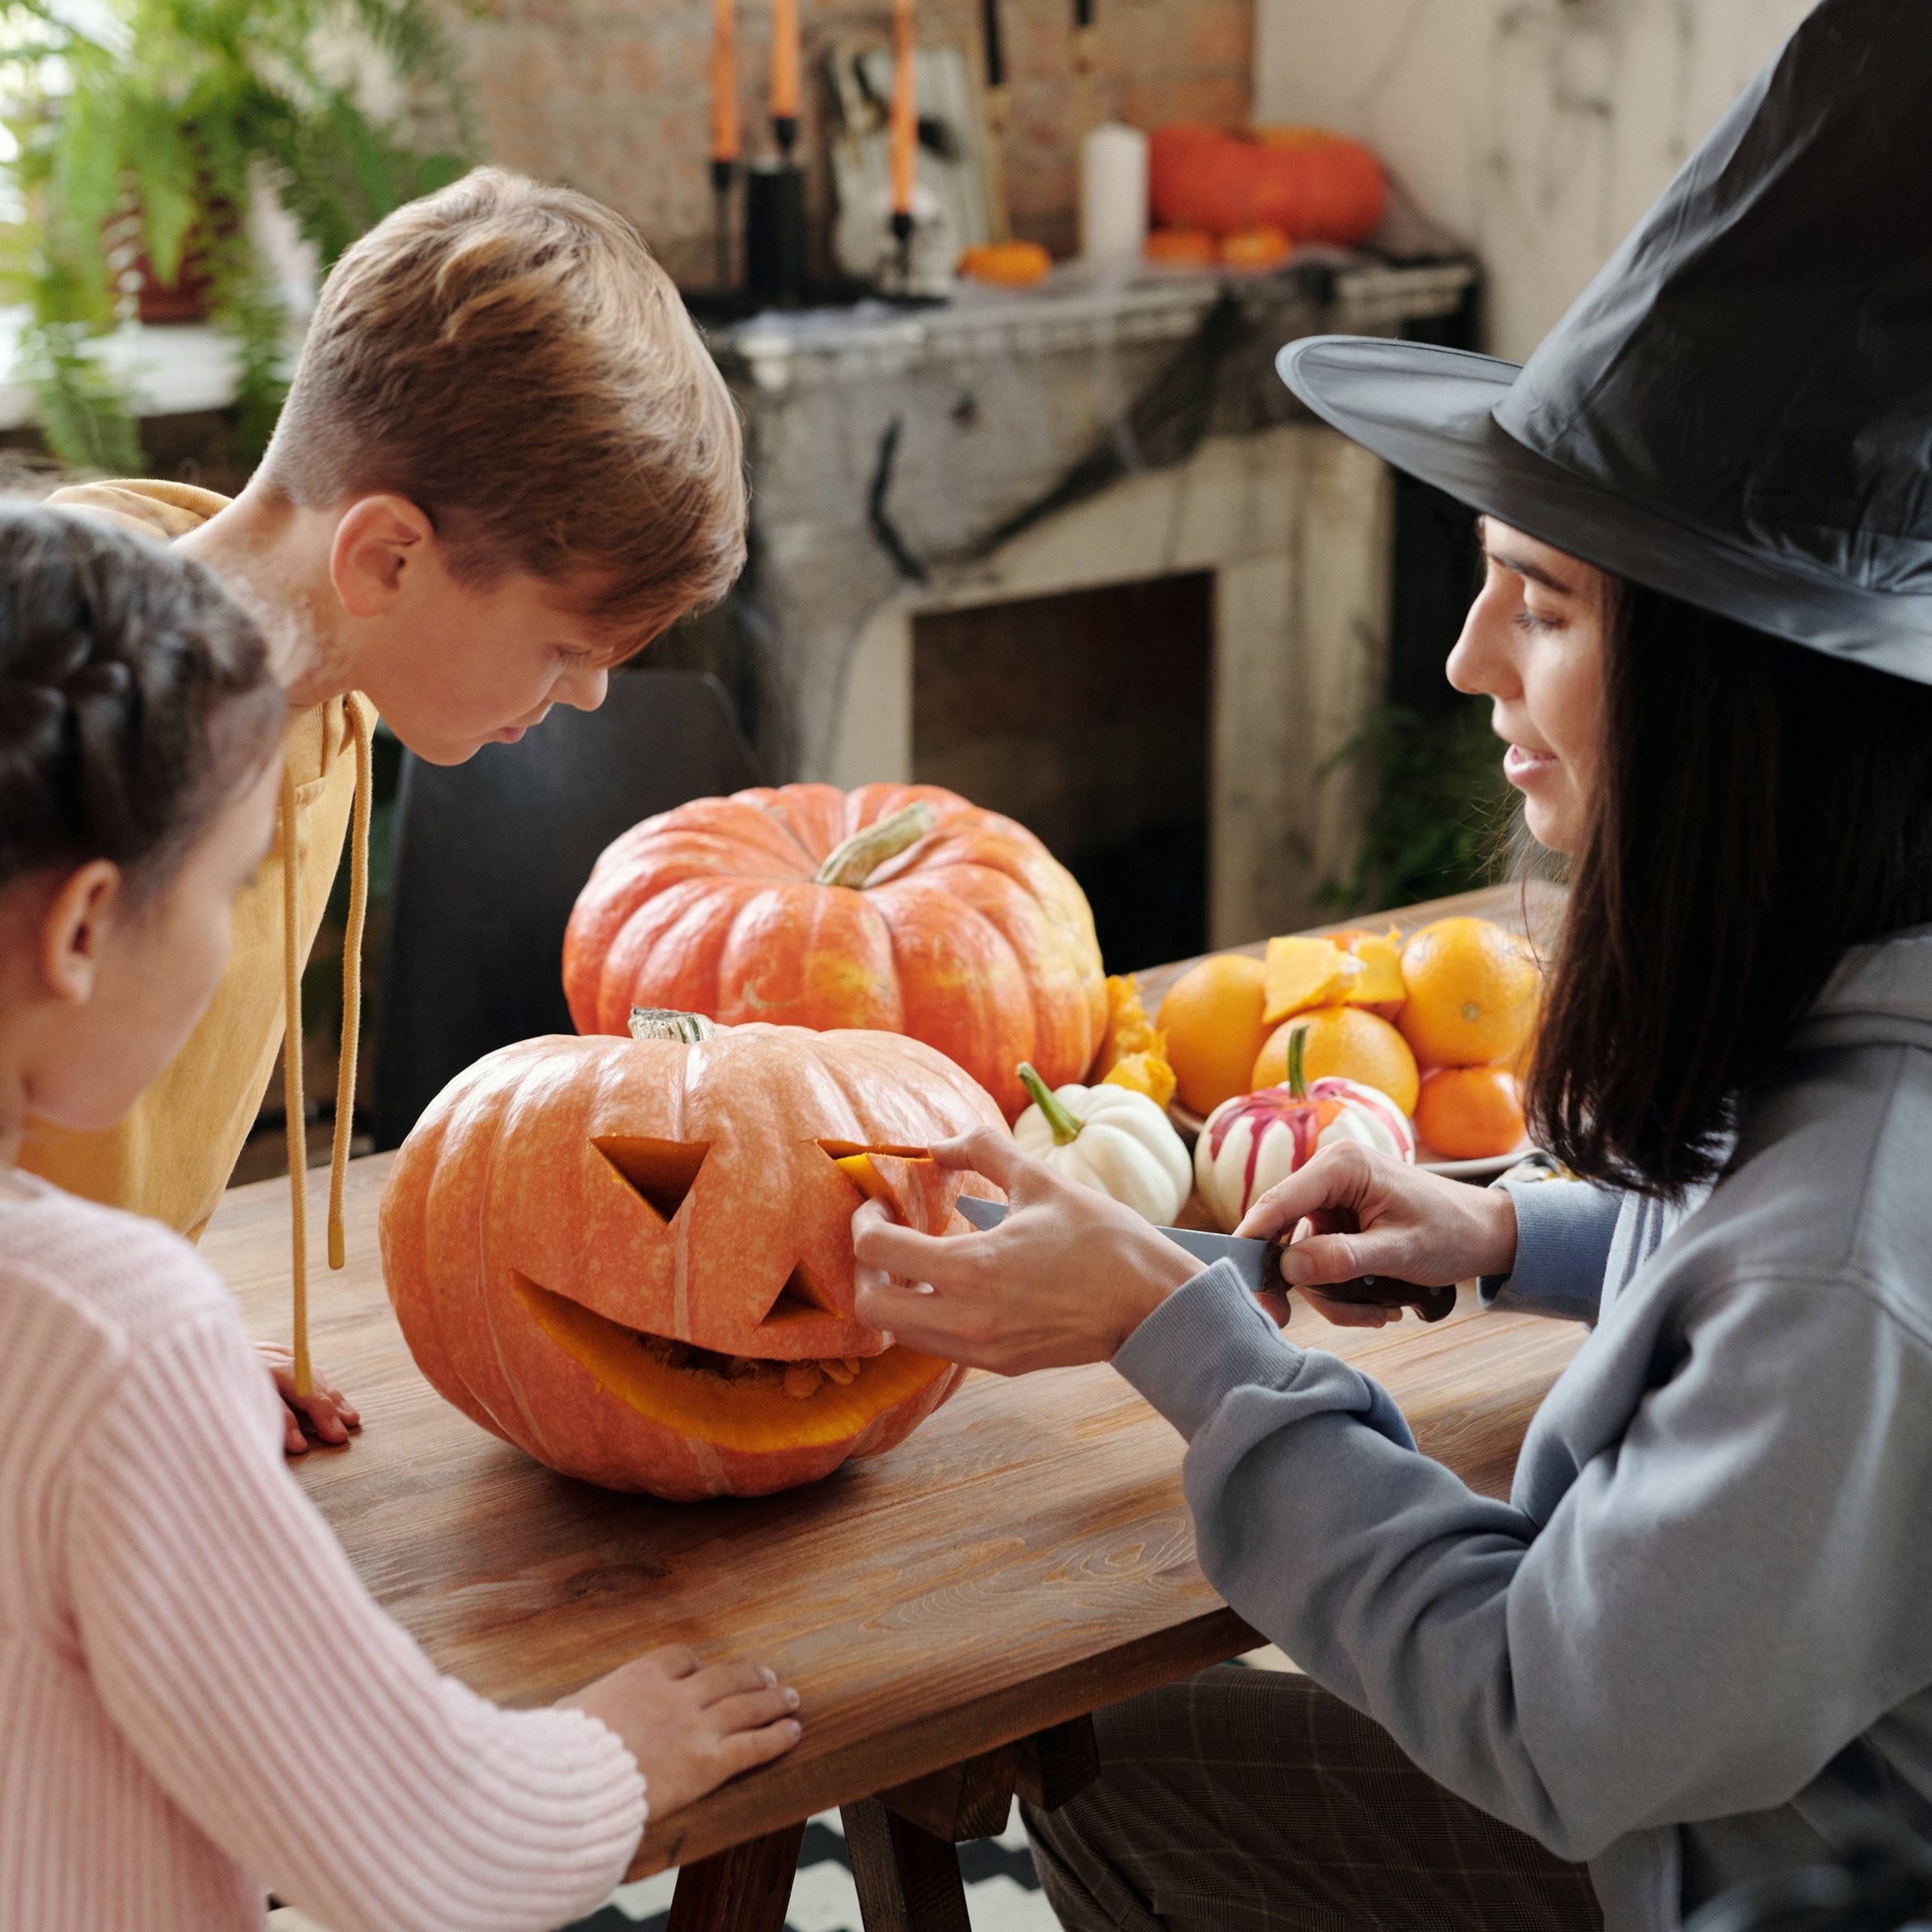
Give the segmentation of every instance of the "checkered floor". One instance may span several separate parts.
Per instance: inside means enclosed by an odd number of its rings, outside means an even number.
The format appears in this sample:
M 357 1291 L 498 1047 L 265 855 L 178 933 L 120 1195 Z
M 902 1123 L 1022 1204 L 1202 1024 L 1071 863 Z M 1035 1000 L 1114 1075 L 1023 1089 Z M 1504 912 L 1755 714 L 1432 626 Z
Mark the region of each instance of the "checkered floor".
M 1039 1889 L 1017 1810 L 999 1838 L 967 1843 L 958 1848 L 973 1932 L 1057 1932 L 1057 1921 Z M 819 1814 L 808 1823 L 787 1913 L 788 1932 L 862 1932 L 860 1912 L 838 1814 Z M 664 1932 L 675 1873 L 666 1872 L 623 1888 L 603 1910 L 569 1932 Z
M 1039 1889 L 1017 1810 L 998 1838 L 960 1846 L 959 1856 L 973 1932 L 1057 1932 L 1057 1921 Z M 787 1914 L 788 1932 L 863 1932 L 860 1912 L 838 1814 L 818 1814 L 808 1823 Z M 607 1906 L 565 1932 L 665 1932 L 675 1875 L 669 1871 L 621 1888 Z M 313 1921 L 286 1907 L 269 1915 L 272 1932 L 324 1932 Z

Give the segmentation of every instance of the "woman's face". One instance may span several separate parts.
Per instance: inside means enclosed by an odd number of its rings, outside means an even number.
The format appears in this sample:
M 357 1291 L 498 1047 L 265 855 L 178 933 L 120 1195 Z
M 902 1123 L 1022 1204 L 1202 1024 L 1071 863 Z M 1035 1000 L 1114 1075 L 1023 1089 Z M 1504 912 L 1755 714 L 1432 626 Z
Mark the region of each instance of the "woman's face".
M 1457 690 L 1492 699 L 1494 729 L 1509 745 L 1503 761 L 1506 777 L 1524 795 L 1525 817 L 1532 835 L 1547 848 L 1567 854 L 1578 851 L 1585 834 L 1599 758 L 1604 634 L 1611 580 L 1603 571 L 1486 516 L 1478 525 L 1485 563 L 1484 581 L 1446 666 L 1448 679 Z

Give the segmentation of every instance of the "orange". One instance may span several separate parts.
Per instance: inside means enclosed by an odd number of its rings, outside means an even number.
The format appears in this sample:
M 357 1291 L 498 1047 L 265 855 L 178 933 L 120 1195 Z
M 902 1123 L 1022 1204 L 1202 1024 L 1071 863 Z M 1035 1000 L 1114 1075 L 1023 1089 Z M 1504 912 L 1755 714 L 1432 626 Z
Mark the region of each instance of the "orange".
M 1031 286 L 1044 278 L 1052 267 L 1052 257 L 1044 248 L 1032 242 L 1018 240 L 979 245 L 965 249 L 957 264 L 960 275 L 994 285 L 1017 287 Z
M 1179 1098 L 1186 1106 L 1204 1115 L 1226 1099 L 1248 1091 L 1250 1070 L 1267 1034 L 1263 1022 L 1263 969 L 1261 960 L 1247 955 L 1229 953 L 1213 955 L 1196 964 L 1173 985 L 1161 1002 L 1155 1024 L 1167 1035 L 1167 1058 L 1176 1075 Z
M 1512 1059 L 1528 1040 L 1536 1018 L 1539 973 L 1525 942 L 1480 918 L 1456 916 L 1434 921 L 1411 934 L 1402 948 L 1401 964 L 1407 998 L 1397 1022 L 1419 1060 L 1427 1066 L 1468 1066 Z
M 1414 1113 L 1419 1140 L 1438 1154 L 1451 1159 L 1469 1159 L 1509 1153 L 1523 1143 L 1526 1128 L 1517 1081 L 1509 1069 L 1500 1066 L 1433 1069 L 1423 1079 Z
M 1224 235 L 1219 245 L 1220 259 L 1225 266 L 1242 268 L 1269 268 L 1288 257 L 1293 247 L 1288 235 L 1275 226 L 1264 224 Z
M 1389 1022 L 1361 1008 L 1337 1004 L 1298 1013 L 1274 1029 L 1254 1062 L 1249 1083 L 1251 1090 L 1285 1081 L 1289 1035 L 1298 1027 L 1308 1029 L 1304 1047 L 1304 1074 L 1308 1080 L 1338 1075 L 1376 1088 L 1389 1097 L 1405 1114 L 1414 1112 L 1420 1078 L 1416 1061 L 1403 1037 Z

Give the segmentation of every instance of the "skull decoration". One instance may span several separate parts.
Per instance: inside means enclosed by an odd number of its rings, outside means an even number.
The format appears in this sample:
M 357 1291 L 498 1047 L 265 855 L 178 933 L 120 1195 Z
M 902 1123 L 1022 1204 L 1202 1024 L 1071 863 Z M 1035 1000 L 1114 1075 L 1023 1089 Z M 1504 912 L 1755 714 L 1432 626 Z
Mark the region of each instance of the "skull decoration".
M 977 1083 L 934 1048 L 898 1035 L 747 1025 L 702 1038 L 548 1036 L 500 1050 L 462 1074 L 434 1102 L 399 1152 L 382 1203 L 382 1250 L 389 1291 L 405 1339 L 429 1381 L 472 1418 L 564 1474 L 675 1500 L 768 1493 L 818 1478 L 847 1460 L 893 1447 L 949 1395 L 964 1371 L 901 1346 L 855 1320 L 850 1219 L 863 1192 L 882 1192 L 908 1224 L 931 1232 L 969 1232 L 952 1206 L 961 1191 L 1001 1198 L 980 1177 L 940 1168 L 924 1152 L 931 1141 L 1003 1121 Z

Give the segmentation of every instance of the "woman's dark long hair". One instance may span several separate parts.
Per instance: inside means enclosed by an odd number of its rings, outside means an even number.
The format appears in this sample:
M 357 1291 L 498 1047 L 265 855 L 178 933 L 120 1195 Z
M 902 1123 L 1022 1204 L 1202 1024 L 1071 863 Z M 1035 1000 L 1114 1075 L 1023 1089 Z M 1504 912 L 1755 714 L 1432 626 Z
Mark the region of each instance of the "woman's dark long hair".
M 1605 640 L 1604 741 L 1590 826 L 1574 866 L 1567 917 L 1526 1089 L 1532 1134 L 1577 1173 L 1669 1198 L 1716 1174 L 1738 1098 L 1817 997 L 1847 947 L 1932 918 L 1932 688 L 1793 645 L 1637 586 L 1615 586 Z

